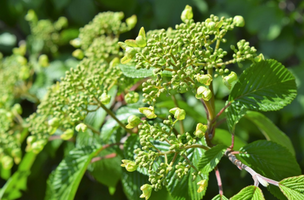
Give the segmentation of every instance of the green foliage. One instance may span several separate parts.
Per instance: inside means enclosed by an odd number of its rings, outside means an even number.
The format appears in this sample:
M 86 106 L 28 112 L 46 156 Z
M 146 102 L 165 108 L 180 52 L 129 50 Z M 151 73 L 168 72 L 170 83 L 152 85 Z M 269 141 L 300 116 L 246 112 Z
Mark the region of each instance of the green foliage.
M 168 29 L 155 29 L 142 13 L 152 13 L 150 6 L 141 5 L 140 9 L 136 9 L 136 1 L 129 1 L 127 7 L 138 11 L 138 19 L 135 14 L 125 20 L 123 12 L 103 12 L 96 15 L 93 20 L 78 30 L 70 27 L 77 25 L 72 19 L 78 19 L 80 24 L 93 15 L 98 6 L 116 7 L 109 1 L 96 1 L 94 7 L 92 1 L 80 8 L 76 8 L 80 1 L 71 4 L 67 1 L 54 1 L 45 4 L 53 5 L 56 11 L 65 10 L 73 16 L 60 17 L 53 22 L 48 19 L 38 20 L 37 2 L 25 17 L 29 24 L 30 35 L 16 47 L 0 55 L 0 182 L 5 181 L 0 191 L 0 199 L 34 198 L 45 199 L 95 199 L 95 193 L 109 199 L 151 199 L 178 200 L 223 199 L 230 195 L 232 199 L 266 199 L 276 197 L 280 199 L 301 199 L 303 195 L 303 178 L 297 158 L 302 158 L 295 137 L 302 137 L 294 133 L 290 139 L 285 133 L 295 123 L 290 123 L 293 115 L 298 117 L 295 121 L 301 121 L 302 114 L 295 105 L 282 109 L 295 99 L 302 105 L 301 67 L 291 69 L 295 76 L 283 64 L 273 59 L 264 59 L 276 54 L 280 49 L 274 49 L 268 54 L 258 54 L 256 48 L 250 45 L 248 40 L 267 53 L 265 45 L 284 39 L 286 22 L 281 20 L 285 12 L 274 5 L 272 0 L 258 8 L 262 16 L 270 19 L 259 25 L 252 10 L 261 2 L 241 1 L 228 1 L 227 12 L 236 10 L 243 15 L 232 16 L 226 13 L 197 17 L 198 11 L 206 12 L 209 5 L 215 14 L 223 2 L 211 3 L 192 1 L 194 6 L 186 5 L 178 19 Z M 163 16 L 162 23 L 166 23 L 168 16 L 159 12 L 174 2 L 177 8 L 183 3 L 170 1 L 163 3 L 156 1 L 154 7 L 158 14 L 156 21 Z M 244 30 L 256 34 L 256 39 L 242 39 Z M 243 179 L 232 169 L 234 165 L 242 171 Z M 289 48 L 280 56 L 287 57 L 293 48 Z M 258 111 L 281 111 L 277 114 L 269 113 L 263 114 Z M 260 184 L 268 189 L 270 193 L 264 192 L 259 188 Z M 3 43 L 4 32 L 0 37 L 0 51 Z M 219 190 L 214 184 L 214 171 Z M 137 21 L 146 27 L 136 27 Z M 76 48 L 72 53 L 68 43 Z M 7 47 L 15 42 L 12 37 Z M 243 176 L 247 172 L 252 176 Z M 242 187 L 241 191 L 234 195 Z
M 235 125 L 246 112 L 247 110 L 260 111 L 272 111 L 281 109 L 292 101 L 295 97 L 297 93 L 295 79 L 291 73 L 281 64 L 276 61 L 272 60 L 266 60 L 254 64 L 249 68 L 243 72 L 243 73 L 239 78 L 239 80 L 233 88 L 229 97 L 227 104 L 232 104 L 227 110 L 228 124 L 230 129 L 233 129 Z

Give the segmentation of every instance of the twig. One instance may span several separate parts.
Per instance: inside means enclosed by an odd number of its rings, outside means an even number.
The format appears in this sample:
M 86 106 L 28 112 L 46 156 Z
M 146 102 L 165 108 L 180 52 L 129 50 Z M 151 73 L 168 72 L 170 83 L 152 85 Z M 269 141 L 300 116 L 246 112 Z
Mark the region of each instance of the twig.
M 258 186 L 260 182 L 263 186 L 267 187 L 268 183 L 277 186 L 279 186 L 279 182 L 265 177 L 256 172 L 251 168 L 244 164 L 239 160 L 231 153 L 231 149 L 228 149 L 225 153 L 225 154 L 231 162 L 235 165 L 241 170 L 245 170 L 249 173 L 250 173 L 254 181 L 254 185 L 257 186 Z
M 223 189 L 220 173 L 218 168 L 216 165 L 215 169 L 215 173 L 219 189 L 219 193 L 221 197 L 223 194 Z

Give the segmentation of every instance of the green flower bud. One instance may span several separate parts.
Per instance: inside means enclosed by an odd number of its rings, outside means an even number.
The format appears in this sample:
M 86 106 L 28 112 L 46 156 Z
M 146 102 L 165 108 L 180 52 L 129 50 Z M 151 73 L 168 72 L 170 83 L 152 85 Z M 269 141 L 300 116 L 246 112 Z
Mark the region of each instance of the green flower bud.
M 154 112 L 154 107 L 150 106 L 149 108 L 147 107 L 145 107 L 139 108 L 139 111 L 145 115 L 148 119 L 152 119 L 157 117 L 157 116 Z
M 13 159 L 9 156 L 6 155 L 2 157 L 1 160 L 2 167 L 5 169 L 11 169 L 13 165 Z
M 199 187 L 197 191 L 199 193 L 200 193 L 205 190 L 206 190 L 206 189 L 208 182 L 206 180 L 202 180 L 197 183 L 197 184 Z
M 33 144 L 32 142 L 31 149 L 33 152 L 33 153 L 37 154 L 42 151 L 42 150 L 46 144 L 48 142 L 44 140 L 39 140 L 35 142 Z
M 145 198 L 145 200 L 148 200 L 150 198 L 152 191 L 152 186 L 148 184 L 144 184 L 140 189 L 141 189 L 143 193 L 141 194 L 140 198 Z
M 235 26 L 239 27 L 243 27 L 245 25 L 245 21 L 243 17 L 239 15 L 238 15 L 234 17 L 233 22 L 235 25 Z
M 202 75 L 197 75 L 196 77 L 197 81 L 205 85 L 209 86 L 213 79 L 211 75 L 209 74 L 204 74 Z
M 68 21 L 67 18 L 62 16 L 62 17 L 59 18 L 54 24 L 55 29 L 57 30 L 61 30 L 62 28 L 67 26 L 68 25 Z
M 226 86 L 230 89 L 231 89 L 231 88 L 236 82 L 238 78 L 236 73 L 232 71 L 228 76 L 224 77 L 223 76 L 223 81 Z
M 128 125 L 126 125 L 126 128 L 131 129 L 137 126 L 142 122 L 140 118 L 139 117 L 135 115 L 131 115 L 130 117 L 129 115 L 128 121 Z
M 129 29 L 130 29 L 134 28 L 137 22 L 137 16 L 136 15 L 132 15 L 132 16 L 126 19 L 126 23 Z
M 192 7 L 188 5 L 186 5 L 185 9 L 182 11 L 181 18 L 182 21 L 185 22 L 188 20 L 192 19 L 193 17 Z
M 106 104 L 110 103 L 111 99 L 111 96 L 104 92 L 99 98 L 99 100 L 102 104 Z
M 125 167 L 128 172 L 131 172 L 136 171 L 138 166 L 136 165 L 134 161 L 126 160 L 122 160 L 123 164 L 121 164 L 121 167 Z
M 64 131 L 62 135 L 60 135 L 61 139 L 66 140 L 68 140 L 73 137 L 74 133 L 75 132 L 71 129 L 67 129 L 65 132 Z
M 48 121 L 49 126 L 57 128 L 60 124 L 60 120 L 57 118 L 55 117 L 51 119 Z
M 196 127 L 196 130 L 194 134 L 199 138 L 202 138 L 205 134 L 205 133 L 207 130 L 207 125 L 203 125 L 202 123 L 198 123 Z
M 20 149 L 18 148 L 14 149 L 13 149 L 11 153 L 11 154 L 14 158 L 14 162 L 17 164 L 19 164 L 21 160 L 22 153 Z
M 168 111 L 175 116 L 173 117 L 178 120 L 180 120 L 180 121 L 185 119 L 186 114 L 185 110 L 181 109 L 177 107 L 173 108 Z
M 209 22 L 206 24 L 207 28 L 210 28 L 208 29 L 213 30 L 216 25 L 216 23 L 212 21 L 210 22 Z
M 28 66 L 21 66 L 20 71 L 20 78 L 23 80 L 25 80 L 29 78 L 30 76 L 30 71 Z
M 37 137 L 32 135 L 30 136 L 28 136 L 27 139 L 27 144 L 31 144 L 35 142 L 37 139 Z
M 82 50 L 78 49 L 76 49 L 76 50 L 72 52 L 72 56 L 80 60 L 84 57 L 84 54 Z
M 138 35 L 136 39 L 136 44 L 140 47 L 145 47 L 147 43 L 146 38 L 146 36 L 145 31 L 143 26 L 140 30 Z
M 259 62 L 263 60 L 265 60 L 264 55 L 262 53 L 260 54 L 254 58 L 255 63 L 256 62 Z
M 43 54 L 39 56 L 39 62 L 38 60 L 39 65 L 41 65 L 43 67 L 47 67 L 49 65 L 49 61 L 47 55 Z
M 71 39 L 70 43 L 73 47 L 78 48 L 81 46 L 81 39 L 80 38 L 76 38 L 72 40 Z
M 198 87 L 196 96 L 194 96 L 198 99 L 202 99 L 201 98 L 205 101 L 209 101 L 211 99 L 212 95 L 212 93 L 210 89 L 206 87 L 202 86 L 201 86 L 199 87 Z
M 26 52 L 26 43 L 24 42 L 22 42 L 18 48 L 13 48 L 13 54 L 17 55 L 24 56 Z
M 26 20 L 29 21 L 36 22 L 37 21 L 37 17 L 35 11 L 31 9 L 31 11 L 30 9 L 25 17 Z
M 15 112 L 19 114 L 22 114 L 22 108 L 20 104 L 17 103 L 13 105 L 15 106 L 12 107 L 12 112 Z
M 22 56 L 18 56 L 17 58 L 17 62 L 21 65 L 26 65 L 27 63 L 27 59 Z
M 129 104 L 138 102 L 139 98 L 139 94 L 136 92 L 131 91 L 132 92 L 128 92 L 130 93 L 126 94 L 124 98 L 126 103 Z
M 79 124 L 75 127 L 75 130 L 78 132 L 85 132 L 87 129 L 87 125 L 83 123 L 81 123 Z

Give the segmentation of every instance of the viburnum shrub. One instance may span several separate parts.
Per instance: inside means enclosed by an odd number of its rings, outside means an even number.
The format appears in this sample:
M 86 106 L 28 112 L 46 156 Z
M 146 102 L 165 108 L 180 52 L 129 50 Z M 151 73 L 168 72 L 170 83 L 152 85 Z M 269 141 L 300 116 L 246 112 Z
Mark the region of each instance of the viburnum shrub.
M 225 166 L 225 170 L 235 167 L 252 175 L 252 184 L 236 192 L 230 199 L 264 199 L 260 185 L 267 188 L 273 195 L 280 199 L 304 199 L 304 178 L 295 157 L 295 151 L 289 138 L 274 125 L 262 112 L 279 110 L 291 102 L 298 94 L 294 76 L 278 61 L 271 59 L 266 59 L 244 39 L 232 44 L 225 39 L 226 32 L 245 25 L 244 17 L 225 18 L 212 15 L 203 22 L 194 22 L 191 6 L 186 6 L 181 15 L 182 23 L 172 28 L 147 31 L 142 26 L 137 37 L 120 42 L 119 36 L 135 27 L 137 20 L 136 16 L 131 16 L 123 22 L 124 14 L 119 12 L 107 12 L 97 15 L 92 22 L 81 28 L 78 37 L 69 43 L 77 49 L 71 54 L 80 60 L 78 65 L 67 71 L 60 81 L 50 87 L 38 106 L 37 111 L 27 118 L 19 129 L 24 130 L 27 144 L 26 155 L 22 158 L 19 141 L 11 137 L 1 140 L 0 156 L 2 168 L 8 170 L 15 164 L 19 164 L 19 168 L 0 191 L 0 198 L 6 199 L 23 188 L 17 184 L 19 180 L 25 180 L 35 157 L 47 144 L 56 139 L 64 140 L 72 144 L 72 148 L 55 170 L 51 173 L 47 182 L 46 199 L 74 199 L 79 184 L 86 171 L 99 182 L 109 187 L 110 193 L 114 193 L 117 182 L 121 180 L 123 189 L 128 199 L 156 199 L 156 194 L 162 192 L 161 199 L 198 200 L 203 198 L 207 190 L 210 173 L 214 170 L 219 190 L 213 200 L 228 199 L 224 194 L 225 180 L 221 180 L 219 165 L 223 156 L 231 160 L 231 166 Z M 1 138 L 5 138 L 15 116 L 20 119 L 20 105 L 5 104 L 10 97 L 1 96 Z M 244 117 L 253 122 L 265 136 L 265 140 L 258 140 L 247 144 L 238 135 L 238 122 Z M 217 104 L 217 93 L 220 89 L 225 92 L 226 104 L 222 105 Z M 43 68 L 48 65 L 48 57 L 43 54 L 35 58 Z M 22 54 L 15 58 L 14 63 L 28 71 Z M 64 26 L 57 23 L 53 26 L 49 26 L 51 34 L 55 34 Z M 57 46 L 53 39 L 44 40 L 49 43 L 50 51 L 55 51 Z M 39 24 L 33 13 L 29 13 L 28 17 L 32 24 Z M 1 70 L 11 71 L 4 67 L 11 57 L 1 61 Z M 35 71 L 17 79 L 27 80 Z M 11 88 L 17 82 L 13 79 Z

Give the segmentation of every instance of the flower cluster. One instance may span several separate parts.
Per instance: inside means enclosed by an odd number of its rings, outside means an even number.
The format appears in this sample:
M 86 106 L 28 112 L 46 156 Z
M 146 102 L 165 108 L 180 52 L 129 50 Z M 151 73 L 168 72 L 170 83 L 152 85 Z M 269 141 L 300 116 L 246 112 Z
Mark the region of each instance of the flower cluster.
M 122 14 L 118 13 L 107 12 L 96 16 L 93 21 L 80 30 L 79 37 L 70 43 L 75 46 L 81 47 L 81 51 L 85 57 L 76 68 L 71 68 L 60 82 L 50 88 L 46 96 L 38 107 L 37 112 L 30 116 L 28 120 L 29 126 L 29 130 L 32 134 L 27 141 L 28 142 L 27 151 L 31 150 L 37 153 L 41 151 L 50 136 L 56 132 L 63 139 L 67 140 L 74 136 L 74 127 L 76 126 L 76 131 L 83 130 L 80 126 L 85 118 L 90 112 L 94 112 L 109 103 L 111 99 L 109 91 L 118 87 L 118 91 L 123 90 L 132 83 L 129 79 L 124 76 L 117 65 L 121 54 L 119 51 L 118 40 L 119 33 L 125 32 L 134 26 L 134 16 L 132 23 L 128 20 L 128 25 L 121 22 Z
M 188 91 L 195 92 L 200 85 L 199 80 L 195 79 L 196 76 L 205 74 L 209 70 L 215 68 L 215 77 L 219 75 L 223 76 L 230 71 L 225 69 L 227 65 L 241 62 L 247 59 L 253 60 L 256 55 L 256 51 L 254 47 L 250 47 L 248 42 L 242 40 L 237 43 L 237 47 L 231 46 L 231 48 L 234 52 L 232 59 L 226 58 L 227 51 L 219 47 L 221 42 L 227 42 L 224 37 L 227 32 L 233 29 L 237 26 L 243 26 L 243 19 L 240 15 L 232 18 L 219 17 L 212 15 L 203 22 L 194 22 L 192 19 L 192 11 L 191 6 L 181 17 L 184 23 L 176 25 L 175 29 L 161 30 L 155 30 L 145 34 L 144 29 L 141 29 L 136 40 L 126 40 L 121 46 L 125 51 L 125 55 L 122 62 L 135 66 L 138 69 L 146 68 L 147 69 L 152 69 L 155 76 L 155 80 L 146 83 L 143 87 L 145 102 L 153 105 L 160 94 L 165 92 L 169 93 L 184 93 Z M 143 41 L 139 46 L 139 37 Z
M 38 53 L 41 51 L 46 52 L 50 52 L 55 55 L 58 49 L 58 46 L 61 42 L 61 37 L 60 32 L 63 28 L 67 26 L 68 22 L 66 18 L 65 17 L 61 17 L 55 22 L 54 23 L 49 20 L 38 20 L 36 14 L 33 10 L 29 10 L 25 18 L 30 23 L 31 33 L 30 38 L 29 36 L 28 41 L 32 44 L 31 47 L 30 51 L 34 53 Z

